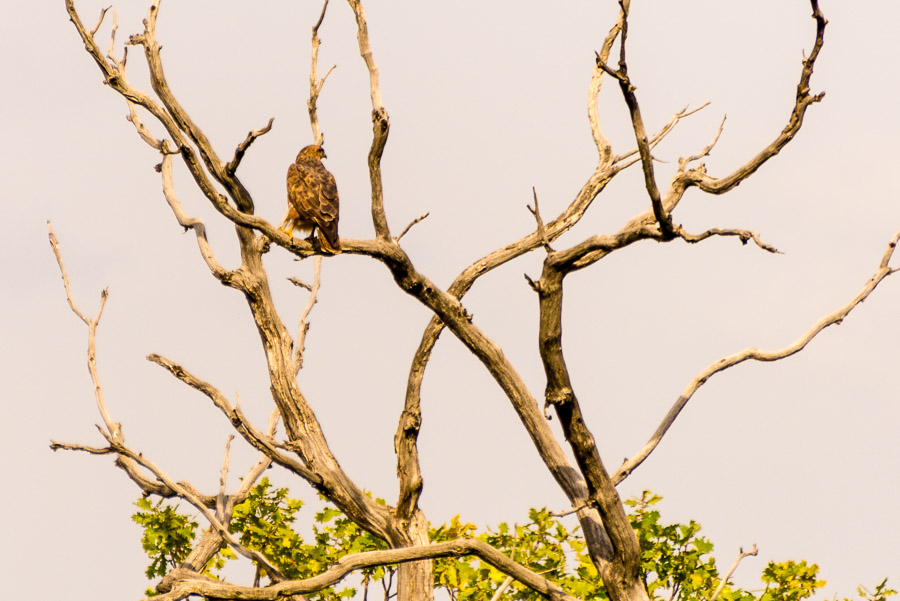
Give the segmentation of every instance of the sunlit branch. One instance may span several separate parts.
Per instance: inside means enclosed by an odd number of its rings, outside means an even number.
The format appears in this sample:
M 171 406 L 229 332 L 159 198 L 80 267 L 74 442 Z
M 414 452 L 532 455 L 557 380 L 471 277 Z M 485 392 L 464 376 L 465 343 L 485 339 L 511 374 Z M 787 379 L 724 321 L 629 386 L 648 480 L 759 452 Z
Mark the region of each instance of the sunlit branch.
M 623 16 L 618 69 L 614 71 L 598 61 L 600 67 L 619 81 L 620 87 L 631 116 L 632 126 L 640 155 L 646 190 L 650 198 L 654 215 L 664 237 L 668 240 L 674 236 L 674 228 L 669 214 L 665 211 L 659 189 L 655 177 L 649 141 L 638 101 L 635 92 L 636 88 L 632 83 L 628 73 L 626 58 L 626 44 L 628 28 L 628 9 L 629 3 L 625 0 L 620 0 L 620 5 Z
M 721 594 L 731 577 L 744 558 L 751 556 L 756 556 L 758 552 L 757 546 L 755 543 L 751 550 L 746 552 L 740 547 L 738 556 L 723 577 L 713 594 L 708 601 L 716 601 Z
M 699 388 L 715 375 L 748 360 L 763 362 L 772 362 L 784 359 L 803 350 L 817 335 L 830 326 L 840 324 L 850 314 L 852 310 L 865 300 L 883 280 L 898 270 L 890 267 L 890 262 L 900 238 L 900 230 L 891 238 L 878 269 L 861 290 L 851 301 L 817 321 L 811 328 L 791 344 L 778 350 L 766 351 L 751 347 L 713 363 L 698 374 L 683 391 L 646 445 L 634 456 L 626 461 L 612 477 L 617 484 L 627 477 L 655 450 L 678 416 Z
M 378 69 L 373 57 L 364 10 L 360 0 L 347 0 L 354 14 L 357 25 L 357 36 L 360 54 L 366 65 L 370 80 L 370 94 L 372 107 L 373 139 L 368 156 L 372 201 L 371 212 L 376 235 L 380 239 L 390 241 L 391 237 L 384 209 L 383 188 L 381 161 L 390 128 L 388 113 L 383 105 L 378 76 Z
M 212 598 L 263 601 L 278 601 L 289 595 L 312 593 L 337 583 L 352 571 L 368 567 L 445 557 L 475 556 L 553 601 L 577 601 L 552 582 L 512 560 L 490 545 L 475 539 L 461 539 L 454 541 L 430 545 L 359 553 L 344 556 L 322 574 L 307 579 L 281 582 L 262 588 L 243 587 L 198 576 L 194 573 L 175 570 L 176 583 L 169 594 L 151 598 L 155 600 L 172 601 L 194 594 Z
M 96 331 L 103 312 L 108 295 L 108 289 L 101 291 L 99 310 L 92 320 L 79 310 L 75 303 L 72 295 L 68 276 L 64 266 L 59 248 L 58 240 L 49 221 L 47 223 L 50 244 L 59 267 L 65 290 L 67 301 L 71 309 L 88 327 L 88 345 L 87 354 L 88 358 L 87 365 L 93 386 L 95 398 L 99 412 L 110 436 L 116 440 L 123 440 L 123 435 L 121 429 L 121 424 L 113 420 L 107 410 L 104 399 L 97 366 L 96 353 Z
M 706 192 L 713 194 L 721 194 L 729 191 L 751 175 L 792 140 L 800 129 L 806 111 L 811 105 L 824 99 L 824 92 L 812 96 L 809 85 L 815 62 L 824 43 L 824 35 L 827 22 L 818 5 L 818 0 L 810 0 L 816 25 L 816 36 L 811 53 L 803 62 L 800 80 L 797 87 L 796 100 L 787 125 L 778 135 L 774 141 L 746 163 L 727 176 L 719 178 L 708 176 L 703 169 L 695 169 L 679 174 L 673 182 L 669 195 L 678 195 L 687 187 L 695 186 Z

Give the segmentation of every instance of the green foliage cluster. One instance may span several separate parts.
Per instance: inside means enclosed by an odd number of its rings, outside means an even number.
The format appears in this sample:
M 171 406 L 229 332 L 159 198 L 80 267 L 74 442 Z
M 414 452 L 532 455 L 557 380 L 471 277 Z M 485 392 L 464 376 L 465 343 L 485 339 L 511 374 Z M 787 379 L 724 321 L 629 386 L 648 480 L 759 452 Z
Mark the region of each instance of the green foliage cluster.
M 235 509 L 229 527 L 246 547 L 263 553 L 290 579 L 305 579 L 321 573 L 344 555 L 386 548 L 386 544 L 360 529 L 339 510 L 328 504 L 314 516 L 312 543 L 307 543 L 295 529 L 296 517 L 304 502 L 289 497 L 286 488 L 274 488 L 265 477 Z M 468 536 L 482 540 L 533 571 L 558 584 L 570 594 L 585 601 L 606 601 L 608 597 L 577 527 L 570 529 L 548 509 L 531 509 L 525 524 L 501 523 L 495 528 L 480 533 L 475 525 L 455 519 L 430 530 L 430 538 L 435 544 Z M 711 541 L 701 536 L 698 522 L 663 524 L 657 507 L 662 498 L 646 490 L 640 498 L 628 500 L 629 518 L 641 544 L 643 578 L 651 599 L 662 601 L 710 601 L 721 580 Z M 434 587 L 445 591 L 453 601 L 489 601 L 501 590 L 504 601 L 536 601 L 541 596 L 475 557 L 435 559 L 434 567 Z M 148 578 L 160 577 L 187 557 L 198 524 L 161 501 L 154 504 L 142 498 L 133 519 L 143 527 L 142 546 L 152 561 L 146 572 Z M 801 561 L 770 562 L 761 573 L 762 588 L 752 591 L 726 585 L 718 596 L 721 601 L 805 601 L 826 583 L 818 577 L 818 566 Z M 371 585 L 379 587 L 386 601 L 391 597 L 396 566 L 382 566 L 361 571 L 358 580 L 366 599 Z M 308 597 L 317 601 L 335 601 L 355 597 L 358 588 L 347 585 L 342 588 L 331 587 Z M 886 579 L 871 591 L 861 587 L 858 591 L 862 601 L 885 601 L 897 592 L 887 587 Z M 224 549 L 207 565 L 206 574 L 217 578 L 227 561 L 236 557 L 229 549 Z M 266 576 L 260 568 L 258 577 Z

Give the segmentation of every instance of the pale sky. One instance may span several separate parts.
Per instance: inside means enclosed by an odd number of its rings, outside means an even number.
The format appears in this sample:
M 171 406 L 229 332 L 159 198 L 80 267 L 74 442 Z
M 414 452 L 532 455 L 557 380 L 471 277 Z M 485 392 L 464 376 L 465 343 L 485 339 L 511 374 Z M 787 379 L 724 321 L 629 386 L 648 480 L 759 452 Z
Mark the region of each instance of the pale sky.
M 151 352 L 170 357 L 217 386 L 262 423 L 271 405 L 259 340 L 241 296 L 215 282 L 164 202 L 153 166 L 159 158 L 134 134 L 123 99 L 105 87 L 59 1 L 9 3 L 0 24 L 5 234 L 0 239 L 4 417 L 0 431 L 6 542 L 1 547 L 5 598 L 139 599 L 147 585 L 139 528 L 129 520 L 139 491 L 108 458 L 48 451 L 49 439 L 101 445 L 96 408 L 85 364 L 86 329 L 68 309 L 44 224 L 52 219 L 80 308 L 93 315 L 103 287 L 111 291 L 97 341 L 100 371 L 110 413 L 123 424 L 128 442 L 177 478 L 214 492 L 230 425 L 208 401 L 143 359 Z M 856 295 L 875 269 L 900 219 L 896 165 L 900 164 L 895 2 L 822 2 L 830 27 L 811 85 L 827 97 L 809 110 L 801 133 L 781 154 L 726 197 L 687 194 L 673 218 L 695 233 L 712 226 L 753 229 L 785 254 L 775 256 L 733 240 L 635 245 L 567 279 L 564 325 L 567 358 L 578 394 L 609 468 L 639 450 L 685 385 L 709 363 L 746 347 L 781 348 Z M 768 560 L 808 559 L 829 583 L 820 598 L 850 595 L 887 577 L 900 585 L 900 521 L 898 356 L 900 277 L 894 275 L 842 324 L 823 333 L 801 354 L 776 364 L 745 364 L 717 376 L 699 391 L 653 456 L 618 488 L 624 498 L 648 488 L 664 496 L 664 519 L 701 521 L 724 569 L 742 546 L 759 545 L 760 555 L 742 564 L 736 582 L 752 588 Z M 399 0 L 366 3 L 371 39 L 392 128 L 384 161 L 386 211 L 395 232 L 426 210 L 432 214 L 401 242 L 419 269 L 442 286 L 481 256 L 531 231 L 531 186 L 536 186 L 545 216 L 561 212 L 589 176 L 597 160 L 585 111 L 593 57 L 615 17 L 614 0 L 545 3 L 514 1 L 432 3 Z M 724 113 L 729 118 L 707 166 L 721 176 L 746 161 L 780 132 L 791 109 L 803 54 L 811 48 L 815 29 L 806 0 L 633 2 L 629 65 L 649 130 L 656 130 L 678 110 L 712 101 L 656 149 L 658 179 L 665 186 L 680 157 L 694 154 L 711 140 Z M 239 170 L 262 215 L 275 223 L 284 215 L 284 172 L 299 148 L 312 142 L 306 111 L 310 30 L 322 6 L 316 2 L 167 1 L 162 6 L 157 33 L 172 90 L 225 157 L 248 133 L 275 116 L 274 130 L 256 142 Z M 301 383 L 339 460 L 355 482 L 393 503 L 397 490 L 392 442 L 412 354 L 430 313 L 396 288 L 384 266 L 360 256 L 326 257 Z M 458 515 L 481 526 L 525 520 L 529 506 L 567 507 L 498 386 L 450 333 L 443 333 L 426 376 L 420 444 L 425 481 L 422 509 L 435 525 Z M 367 76 L 358 54 L 352 15 L 345 3 L 333 0 L 321 30 L 320 70 L 336 64 L 318 104 L 328 160 L 341 192 L 341 235 L 357 238 L 372 236 L 365 158 L 371 138 Z M 521 274 L 539 275 L 541 254 L 536 252 L 481 279 L 464 303 L 540 397 L 545 382 L 537 351 L 537 301 Z M 578 226 L 555 245 L 564 249 L 595 233 L 611 233 L 650 205 L 637 167 L 617 177 Z M 294 324 L 307 298 L 285 278 L 310 276 L 311 260 L 298 264 L 276 247 L 266 259 L 285 322 Z M 178 170 L 176 189 L 189 214 L 205 219 L 219 260 L 233 267 L 237 255 L 233 233 Z M 634 147 L 619 88 L 607 81 L 600 99 L 601 120 L 618 154 Z M 119 2 L 119 44 L 141 28 L 146 2 Z M 240 439 L 234 445 L 232 487 L 255 456 Z M 140 51 L 129 57 L 130 80 L 149 90 Z M 83 20 L 92 25 L 104 2 L 77 1 Z M 304 499 L 315 496 L 303 483 L 273 474 Z

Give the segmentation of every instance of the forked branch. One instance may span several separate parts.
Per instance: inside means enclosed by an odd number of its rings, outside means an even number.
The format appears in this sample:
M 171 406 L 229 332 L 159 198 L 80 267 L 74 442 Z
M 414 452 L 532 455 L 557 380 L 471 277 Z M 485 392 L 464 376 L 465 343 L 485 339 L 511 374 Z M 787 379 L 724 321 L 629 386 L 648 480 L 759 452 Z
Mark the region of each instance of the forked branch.
M 720 582 L 709 601 L 716 601 L 719 597 L 730 579 L 740 564 L 746 557 L 756 556 L 758 552 L 757 544 L 754 544 L 751 550 L 745 552 L 742 547 L 739 549 L 739 553 L 737 557 L 726 573 L 722 578 Z

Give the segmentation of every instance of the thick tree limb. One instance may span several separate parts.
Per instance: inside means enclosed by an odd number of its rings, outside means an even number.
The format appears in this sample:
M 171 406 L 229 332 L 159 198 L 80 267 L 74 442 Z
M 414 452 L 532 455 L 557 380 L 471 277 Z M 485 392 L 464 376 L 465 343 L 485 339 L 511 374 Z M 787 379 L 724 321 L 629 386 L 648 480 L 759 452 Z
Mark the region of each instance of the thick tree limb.
M 625 479 L 654 451 L 686 405 L 697 391 L 702 386 L 713 376 L 746 361 L 774 362 L 788 357 L 801 351 L 821 332 L 832 325 L 839 325 L 851 312 L 857 306 L 867 299 L 880 283 L 898 270 L 889 266 L 900 237 L 900 229 L 890 240 L 877 270 L 857 295 L 848 303 L 820 319 L 806 332 L 791 344 L 778 350 L 766 351 L 751 347 L 716 362 L 707 367 L 691 381 L 678 398 L 648 442 L 638 453 L 624 463 L 613 476 L 613 480 L 618 483 Z
M 262 601 L 276 601 L 293 594 L 307 594 L 321 590 L 338 582 L 352 571 L 369 567 L 445 557 L 475 556 L 533 589 L 546 598 L 556 601 L 577 601 L 555 584 L 505 556 L 493 547 L 477 539 L 460 539 L 450 542 L 423 546 L 358 553 L 345 556 L 323 574 L 304 580 L 282 582 L 263 588 L 242 587 L 197 576 L 192 573 L 177 573 L 175 579 L 177 583 L 168 595 L 151 598 L 172 601 L 183 598 L 190 594 L 202 595 L 211 598 Z

